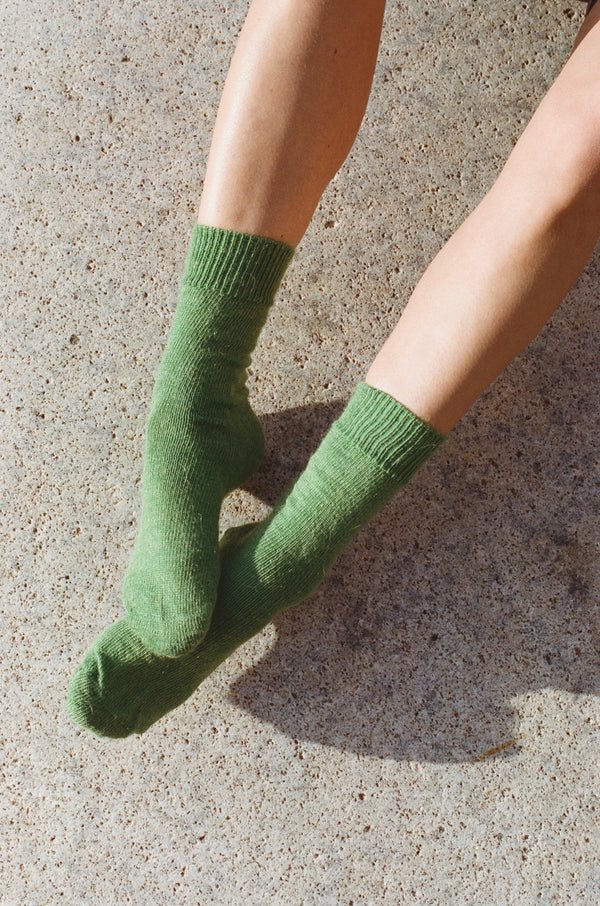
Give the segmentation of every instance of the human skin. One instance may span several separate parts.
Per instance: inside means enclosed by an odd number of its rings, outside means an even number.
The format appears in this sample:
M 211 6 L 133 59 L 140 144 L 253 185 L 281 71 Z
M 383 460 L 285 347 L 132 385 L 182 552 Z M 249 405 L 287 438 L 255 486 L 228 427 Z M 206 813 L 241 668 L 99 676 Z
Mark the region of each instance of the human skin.
M 236 46 L 223 91 L 213 133 L 198 216 L 199 223 L 276 239 L 296 248 L 306 230 L 325 188 L 343 163 L 352 146 L 366 110 L 378 52 L 386 0 L 253 0 Z
M 596 4 L 586 18 L 586 32 L 524 130 L 492 188 L 435 257 L 416 286 L 395 329 L 381 349 L 366 376 L 366 382 L 389 393 L 443 434 L 447 434 L 506 365 L 530 343 L 560 304 L 589 259 L 600 233 L 600 2 Z
M 368 370 L 365 382 L 390 394 L 443 435 L 448 433 L 483 391 L 539 331 L 559 305 L 585 265 L 600 234 L 600 4 L 589 7 L 571 55 L 519 139 L 492 188 L 435 257 L 415 287 L 400 320 Z M 321 195 L 351 149 L 366 108 L 376 62 L 385 4 L 382 0 L 253 0 L 238 40 L 217 115 L 198 217 L 200 223 L 274 238 L 295 247 L 304 235 Z
M 264 524 L 236 528 L 222 543 L 218 600 L 207 635 L 193 651 L 180 657 L 159 657 L 145 648 L 126 617 L 106 629 L 75 674 L 70 691 L 70 713 L 77 722 L 101 734 L 121 736 L 142 731 L 185 699 L 219 663 L 281 610 L 312 592 L 346 542 L 400 486 L 379 458 L 366 455 L 361 445 L 373 435 L 381 439 L 382 414 L 394 410 L 382 434 L 406 467 L 417 453 L 430 455 L 434 446 L 426 425 L 419 424 L 420 442 L 411 447 L 416 420 L 406 408 L 445 435 L 492 379 L 543 325 L 584 266 L 600 230 L 600 1 L 589 15 L 573 54 L 521 136 L 495 184 L 430 265 L 412 295 L 400 322 L 373 363 L 360 399 L 343 431 L 336 422 L 302 475 Z M 260 5 L 240 43 L 219 114 L 199 217 L 206 225 L 298 242 L 322 191 L 349 148 L 364 111 L 378 45 L 382 10 L 379 4 L 300 3 L 285 0 L 285 15 L 268 15 L 268 0 L 256 0 Z M 364 52 L 360 86 L 352 69 L 352 53 Z M 336 42 L 335 16 L 345 40 Z M 302 84 L 311 99 L 307 106 L 297 84 Z M 314 71 L 322 81 L 320 91 L 313 82 Z M 360 445 L 353 432 L 361 424 Z

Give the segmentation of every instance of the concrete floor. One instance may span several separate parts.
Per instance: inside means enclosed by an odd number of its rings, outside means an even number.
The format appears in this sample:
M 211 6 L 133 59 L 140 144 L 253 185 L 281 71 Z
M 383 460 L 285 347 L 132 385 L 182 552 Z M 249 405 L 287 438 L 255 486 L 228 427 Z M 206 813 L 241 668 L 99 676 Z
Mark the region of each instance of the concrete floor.
M 413 483 L 360 534 L 310 601 L 283 615 L 224 664 L 184 705 L 140 737 L 102 741 L 76 729 L 63 710 L 69 676 L 98 633 L 121 613 L 120 590 L 139 518 L 143 433 L 152 384 L 176 303 L 177 286 L 198 202 L 214 116 L 247 1 L 103 0 L 24 3 L 5 0 L 0 11 L 1 159 L 0 459 L 2 661 L 0 830 L 1 902 L 7 906 L 70 904 L 318 906 L 593 904 L 600 902 L 600 663 L 598 309 L 599 249 L 549 325 L 480 399 Z M 520 133 L 566 59 L 586 6 L 573 0 L 524 3 L 505 0 L 397 0 L 389 3 L 372 95 L 361 132 L 345 165 L 329 187 L 297 253 L 254 357 L 251 394 L 265 426 L 270 451 L 261 473 L 225 505 L 223 525 L 260 517 L 306 460 L 391 329 L 425 266 L 489 188 Z

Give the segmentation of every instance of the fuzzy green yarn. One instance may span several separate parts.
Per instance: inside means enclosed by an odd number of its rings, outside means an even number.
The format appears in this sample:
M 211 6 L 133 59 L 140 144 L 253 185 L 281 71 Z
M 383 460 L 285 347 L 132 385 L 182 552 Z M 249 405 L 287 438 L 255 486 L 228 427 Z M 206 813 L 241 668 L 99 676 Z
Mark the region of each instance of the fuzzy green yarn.
M 208 633 L 196 649 L 175 660 L 154 655 L 141 642 L 127 617 L 107 628 L 74 674 L 69 688 L 67 708 L 74 721 L 98 735 L 119 737 L 143 731 L 188 698 L 207 675 L 239 646 L 259 631 L 280 611 L 306 598 L 318 585 L 344 547 L 377 511 L 403 486 L 446 438 L 432 429 L 392 397 L 361 382 L 340 418 L 333 424 L 300 477 L 263 523 L 230 530 L 221 541 L 222 566 L 217 603 Z
M 276 240 L 195 224 L 176 310 L 154 387 L 146 430 L 142 485 L 142 507 L 139 531 L 123 585 L 123 601 L 132 628 L 149 651 L 162 656 L 179 657 L 197 645 L 208 629 L 216 598 L 219 577 L 218 522 L 223 498 L 253 473 L 263 459 L 264 441 L 263 431 L 248 401 L 247 367 L 276 291 L 295 250 Z

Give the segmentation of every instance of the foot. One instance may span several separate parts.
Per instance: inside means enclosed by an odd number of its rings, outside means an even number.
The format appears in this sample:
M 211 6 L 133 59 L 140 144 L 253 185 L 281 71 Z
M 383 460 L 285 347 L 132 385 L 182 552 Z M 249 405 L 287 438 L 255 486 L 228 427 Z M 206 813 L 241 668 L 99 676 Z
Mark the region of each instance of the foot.
M 246 375 L 251 355 L 285 269 L 294 252 L 289 246 L 274 240 L 196 224 L 182 284 L 180 297 L 154 388 L 146 433 L 142 487 L 142 508 L 139 532 L 124 582 L 123 599 L 131 628 L 150 652 L 163 657 L 179 657 L 194 648 L 207 632 L 216 599 L 219 576 L 218 523 L 223 497 L 246 480 L 259 465 L 265 447 L 262 429 L 248 402 Z
M 317 587 L 341 551 L 369 519 L 401 488 L 445 439 L 388 395 L 362 383 L 342 415 L 334 424 L 291 490 L 279 500 L 269 518 L 256 526 L 248 526 L 228 532 L 222 540 L 222 565 L 217 604 L 208 633 L 195 651 L 175 661 L 155 656 L 146 649 L 127 620 L 122 620 L 106 630 L 76 672 L 70 685 L 68 706 L 73 720 L 100 735 L 126 735 L 144 730 L 171 709 L 183 702 L 212 670 L 241 644 L 262 629 L 278 612 L 306 598 Z
M 260 617 L 256 613 L 253 620 L 239 621 L 234 598 L 231 596 L 216 607 L 208 634 L 194 651 L 176 659 L 157 656 L 147 649 L 133 630 L 128 618 L 121 619 L 105 630 L 75 672 L 70 682 L 67 701 L 67 710 L 74 722 L 97 735 L 118 738 L 142 733 L 163 716 L 186 700 L 212 671 L 241 644 L 249 639 L 269 621 L 270 615 L 266 611 Z M 250 525 L 228 532 L 221 545 L 224 563 L 234 555 L 255 526 Z

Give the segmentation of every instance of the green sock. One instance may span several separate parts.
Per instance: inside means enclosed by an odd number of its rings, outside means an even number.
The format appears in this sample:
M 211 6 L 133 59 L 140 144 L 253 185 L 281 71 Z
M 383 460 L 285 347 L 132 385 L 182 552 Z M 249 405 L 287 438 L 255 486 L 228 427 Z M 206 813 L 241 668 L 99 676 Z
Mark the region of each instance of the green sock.
M 302 600 L 314 590 L 345 546 L 366 522 L 400 489 L 446 438 L 431 428 L 387 394 L 361 382 L 340 418 L 334 423 L 294 486 L 276 505 L 270 517 L 260 525 L 243 527 L 227 532 L 221 544 L 223 561 L 217 603 L 208 635 L 194 651 L 176 660 L 155 657 L 144 647 L 126 618 L 112 625 L 99 638 L 71 679 L 67 707 L 74 721 L 99 735 L 118 736 L 140 733 L 187 698 L 210 672 L 240 645 L 266 625 L 279 611 Z
M 193 230 L 179 300 L 154 387 L 146 431 L 142 484 L 142 507 L 139 531 L 124 583 L 123 600 L 132 627 L 150 652 L 176 658 L 196 646 L 208 629 L 216 598 L 220 567 L 218 552 L 218 519 L 223 498 L 256 471 L 264 451 L 264 433 L 249 404 L 245 371 L 279 284 L 295 250 L 272 239 L 196 224 Z

